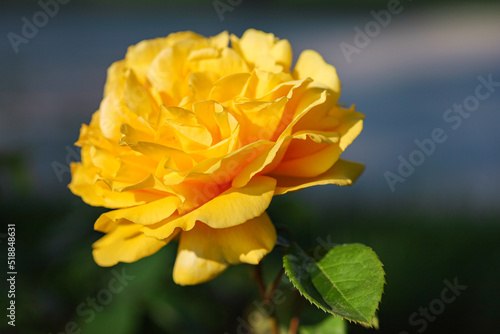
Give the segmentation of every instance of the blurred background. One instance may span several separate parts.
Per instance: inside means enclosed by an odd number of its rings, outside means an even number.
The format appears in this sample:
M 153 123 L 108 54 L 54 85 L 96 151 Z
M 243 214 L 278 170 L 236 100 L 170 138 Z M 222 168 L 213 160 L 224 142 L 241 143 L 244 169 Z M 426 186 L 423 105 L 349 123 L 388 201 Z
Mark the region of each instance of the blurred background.
M 315 49 L 336 67 L 343 86 L 341 102 L 354 105 L 367 116 L 363 132 L 346 151 L 343 158 L 366 163 L 366 170 L 353 187 L 322 186 L 275 198 L 268 211 L 276 224 L 284 226 L 304 248 L 317 246 L 319 235 L 336 243 L 359 242 L 373 247 L 384 264 L 388 279 L 379 312 L 380 327 L 378 331 L 349 323 L 349 333 L 496 333 L 500 304 L 500 7 L 497 1 L 375 1 L 361 0 L 339 3 L 323 1 L 130 1 L 60 1 L 57 12 L 45 16 L 38 14 L 49 0 L 35 1 L 2 1 L 0 13 L 0 202 L 0 260 L 7 273 L 7 224 L 16 224 L 16 327 L 8 326 L 5 314 L 0 324 L 1 333 L 238 333 L 241 316 L 250 311 L 244 301 L 258 300 L 257 289 L 252 285 L 249 265 L 234 266 L 215 280 L 201 286 L 181 288 L 172 282 L 171 274 L 177 246 L 172 243 L 154 255 L 135 263 L 108 268 L 97 267 L 91 256 L 91 244 L 101 236 L 92 230 L 94 221 L 105 209 L 87 206 L 66 187 L 70 181 L 69 162 L 80 160 L 74 145 L 82 123 L 87 123 L 100 103 L 108 66 L 124 57 L 127 47 L 140 41 L 188 29 L 209 37 L 225 30 L 240 36 L 248 28 L 259 29 L 291 41 L 295 61 L 303 49 Z M 439 301 L 447 280 L 468 287 L 434 316 L 411 316 Z M 263 262 L 267 280 L 271 280 L 279 270 L 282 254 L 278 249 Z M 119 293 L 105 294 L 112 278 L 125 273 L 131 278 Z M 301 322 L 308 325 L 321 319 L 322 314 L 305 304 Z M 291 307 L 293 297 L 286 277 L 280 286 L 287 294 L 281 310 Z M 0 282 L 2 309 L 8 307 L 6 275 Z M 26 21 L 40 20 L 37 31 L 22 31 Z M 434 129 L 442 129 L 441 142 L 430 143 Z M 389 7 L 395 10 L 389 17 L 380 14 Z M 417 142 L 429 143 L 422 149 Z

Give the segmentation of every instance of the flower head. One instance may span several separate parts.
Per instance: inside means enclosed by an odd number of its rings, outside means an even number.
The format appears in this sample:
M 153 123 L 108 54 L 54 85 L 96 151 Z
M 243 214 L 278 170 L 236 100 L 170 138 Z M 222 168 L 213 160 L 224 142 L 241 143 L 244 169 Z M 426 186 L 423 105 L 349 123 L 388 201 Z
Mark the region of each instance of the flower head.
M 124 59 L 114 63 L 109 69 L 102 102 L 88 126 L 83 124 L 77 145 L 81 147 L 82 163 L 72 163 L 71 191 L 91 205 L 117 209 L 101 215 L 95 224 L 95 229 L 107 234 L 93 245 L 93 257 L 100 266 L 111 266 L 119 262 L 132 262 L 156 252 L 174 238 L 179 240 L 178 254 L 173 272 L 174 280 L 180 284 L 197 284 L 214 278 L 231 264 L 245 263 L 256 264 L 273 248 L 276 241 L 276 232 L 266 212 L 273 196 L 315 185 L 330 184 L 345 185 L 352 184 L 362 171 L 362 165 L 339 159 L 340 155 L 361 131 L 363 114 L 339 105 L 340 84 L 334 67 L 326 63 L 316 51 L 305 50 L 291 71 L 292 53 L 289 42 L 258 30 L 247 30 L 240 39 L 225 32 L 208 39 L 192 32 L 174 33 L 165 38 L 143 41 L 129 48 Z

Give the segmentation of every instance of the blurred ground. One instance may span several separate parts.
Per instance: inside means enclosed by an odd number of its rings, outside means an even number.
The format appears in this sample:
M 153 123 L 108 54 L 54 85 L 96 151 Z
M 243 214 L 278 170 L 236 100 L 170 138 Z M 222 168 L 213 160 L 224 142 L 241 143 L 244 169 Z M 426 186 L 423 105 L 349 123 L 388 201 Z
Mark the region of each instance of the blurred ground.
M 500 293 L 499 261 L 500 131 L 500 86 L 454 129 L 444 118 L 447 110 L 475 95 L 480 76 L 500 82 L 500 7 L 491 1 L 474 5 L 423 5 L 417 1 L 401 1 L 401 10 L 362 47 L 348 58 L 342 53 L 341 42 L 355 46 L 356 27 L 362 30 L 375 19 L 371 11 L 379 12 L 387 3 L 351 8 L 330 6 L 279 8 L 244 1 L 219 17 L 211 2 L 190 2 L 190 7 L 157 4 L 140 7 L 69 2 L 15 53 L 7 37 L 8 32 L 21 33 L 24 17 L 31 18 L 40 8 L 36 2 L 24 2 L 23 7 L 6 7 L 1 10 L 0 75 L 0 208 L 4 224 L 16 221 L 18 232 L 18 322 L 22 333 L 60 332 L 70 319 L 85 328 L 84 333 L 155 333 L 167 329 L 173 333 L 219 333 L 236 328 L 235 320 L 243 311 L 242 301 L 256 292 L 245 287 L 248 282 L 245 266 L 238 266 L 208 285 L 208 294 L 202 286 L 186 289 L 173 286 L 170 275 L 175 247 L 171 245 L 153 257 L 123 267 L 137 278 L 88 324 L 76 311 L 78 305 L 104 288 L 112 275 L 110 268 L 98 268 L 91 259 L 90 246 L 99 234 L 90 230 L 102 209 L 88 207 L 66 189 L 71 177 L 63 167 L 78 158 L 71 149 L 82 123 L 87 123 L 101 101 L 107 66 L 123 57 L 129 44 L 183 30 L 191 30 L 211 36 L 223 30 L 239 35 L 250 27 L 272 32 L 291 41 L 296 59 L 302 49 L 316 49 L 336 68 L 343 83 L 342 103 L 353 104 L 367 116 L 363 132 L 346 151 L 344 157 L 367 164 L 365 173 L 352 188 L 319 187 L 275 199 L 270 210 L 276 224 L 288 224 L 301 242 L 314 247 L 317 235 L 331 235 L 336 242 L 362 242 L 374 248 L 385 265 L 388 281 L 380 312 L 381 333 L 415 332 L 420 326 L 411 326 L 408 317 L 440 296 L 445 281 L 456 278 L 469 288 L 428 325 L 424 333 L 462 333 L 495 332 Z M 398 173 L 399 157 L 407 160 L 418 148 L 414 141 L 430 138 L 434 128 L 442 128 L 447 138 L 406 178 L 390 187 L 384 172 Z M 224 313 L 222 308 L 202 312 L 206 300 L 232 306 L 233 312 Z M 279 253 L 269 258 L 268 267 L 279 261 Z M 2 239 L 0 259 L 6 258 L 6 246 Z M 362 327 L 352 326 L 351 333 L 366 332 Z M 114 325 L 104 331 L 103 324 Z

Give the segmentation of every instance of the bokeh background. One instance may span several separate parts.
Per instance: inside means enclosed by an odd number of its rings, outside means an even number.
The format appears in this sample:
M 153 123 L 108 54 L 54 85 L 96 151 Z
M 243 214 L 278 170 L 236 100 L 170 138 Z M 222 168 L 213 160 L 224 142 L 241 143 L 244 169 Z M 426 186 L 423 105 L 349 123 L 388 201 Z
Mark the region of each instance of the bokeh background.
M 395 15 L 357 52 L 346 58 L 340 45 L 355 45 L 356 28 L 363 30 L 375 18 L 371 13 L 387 8 L 389 1 L 282 1 L 220 0 L 232 8 L 219 16 L 212 1 L 67 1 L 16 53 L 8 38 L 10 31 L 21 36 L 24 17 L 30 21 L 43 8 L 37 1 L 2 1 L 0 15 L 0 215 L 2 223 L 0 234 L 0 267 L 7 273 L 7 224 L 16 223 L 17 280 L 16 285 L 16 328 L 6 325 L 7 291 L 6 274 L 1 274 L 1 333 L 98 333 L 121 334 L 146 333 L 238 333 L 239 317 L 249 311 L 246 302 L 259 299 L 247 265 L 234 266 L 215 280 L 201 286 L 180 288 L 172 282 L 171 273 L 176 250 L 174 243 L 140 262 L 102 269 L 93 262 L 90 245 L 101 236 L 92 230 L 95 219 L 106 209 L 89 207 L 69 192 L 69 162 L 79 160 L 78 151 L 71 145 L 77 140 L 81 123 L 88 123 L 93 112 L 99 108 L 108 65 L 123 57 L 129 45 L 185 29 L 209 36 L 226 30 L 239 36 L 249 27 L 263 30 L 290 41 L 296 58 L 303 49 L 315 49 L 336 67 L 344 87 L 340 102 L 355 106 L 366 115 L 364 130 L 344 154 L 345 158 L 366 163 L 366 171 L 353 187 L 322 186 L 273 199 L 269 212 L 275 223 L 284 227 L 305 248 L 318 245 L 318 235 L 338 243 L 359 242 L 373 247 L 386 267 L 387 283 L 379 311 L 380 327 L 378 331 L 350 324 L 349 333 L 497 333 L 500 310 L 500 85 L 453 129 L 443 118 L 448 109 L 473 97 L 481 76 L 500 83 L 500 6 L 496 0 L 486 2 L 402 0 Z M 434 128 L 442 128 L 447 138 L 409 175 L 391 189 L 386 177 L 388 171 L 397 175 L 401 157 L 407 160 L 417 148 L 415 141 L 430 138 Z M 424 326 L 410 321 L 412 314 L 440 299 L 446 280 L 468 286 L 456 299 Z M 135 278 L 103 304 L 91 304 L 117 273 L 124 271 Z M 266 280 L 271 280 L 279 269 L 282 254 L 278 249 L 265 260 Z M 320 320 L 322 314 L 305 304 L 302 321 L 305 325 Z M 287 294 L 281 309 L 290 308 L 293 300 L 286 277 L 280 286 Z

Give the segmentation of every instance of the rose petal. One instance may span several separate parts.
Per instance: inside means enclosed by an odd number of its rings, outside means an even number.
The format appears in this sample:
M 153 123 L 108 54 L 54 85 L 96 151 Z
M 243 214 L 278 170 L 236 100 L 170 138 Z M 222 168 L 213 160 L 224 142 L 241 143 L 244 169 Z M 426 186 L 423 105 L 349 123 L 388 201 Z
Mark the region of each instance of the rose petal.
M 264 214 L 245 223 L 237 226 L 220 229 L 213 229 L 202 223 L 197 223 L 193 230 L 181 232 L 177 258 L 175 264 L 173 274 L 174 281 L 181 285 L 189 285 L 202 283 L 215 277 L 225 270 L 228 264 L 236 264 L 243 263 L 258 264 L 262 258 L 272 250 L 276 242 L 276 231 L 266 212 Z
M 337 108 L 335 112 L 341 115 L 340 121 L 337 130 L 341 136 L 339 144 L 342 150 L 345 150 L 347 146 L 351 144 L 354 139 L 359 135 L 363 128 L 363 124 L 364 114 L 354 111 L 354 107 L 350 108 L 351 109 Z
M 272 71 L 280 71 L 283 69 L 288 72 L 292 58 L 292 50 L 288 40 L 279 40 L 271 33 L 266 33 L 253 29 L 248 29 L 240 39 L 233 35 L 231 37 L 232 47 L 238 52 L 243 55 L 246 60 L 253 65 L 263 70 Z M 277 68 L 275 68 L 276 63 L 282 66 Z
M 283 159 L 279 165 L 272 171 L 273 174 L 278 175 L 283 175 L 297 177 L 315 177 L 327 171 L 338 159 L 342 151 L 337 145 L 326 145 L 326 147 L 320 150 L 315 153 L 298 158 L 289 160 Z
M 162 239 L 169 237 L 177 227 L 181 228 L 185 231 L 189 231 L 194 227 L 196 222 L 200 221 L 213 228 L 226 228 L 242 224 L 249 220 L 261 215 L 268 208 L 275 190 L 276 179 L 264 176 L 255 176 L 244 188 L 231 188 L 194 210 L 184 215 L 178 215 L 174 214 L 170 218 L 155 225 L 144 226 L 143 230 L 146 235 Z M 191 200 L 202 200 L 207 194 L 200 193 Z
M 136 224 L 149 225 L 154 224 L 171 216 L 175 211 L 181 202 L 179 198 L 175 196 L 170 196 L 142 205 L 134 207 L 111 211 L 102 214 L 95 223 L 94 228 L 99 231 L 108 232 L 113 225 L 112 223 L 122 219 L 125 219 Z
M 160 194 L 141 191 L 113 192 L 108 185 L 101 182 L 97 182 L 96 178 L 99 172 L 97 168 L 79 163 L 71 163 L 72 180 L 68 187 L 76 195 L 80 196 L 84 202 L 93 206 L 100 206 L 110 208 L 120 208 L 141 205 L 159 198 L 164 197 Z
M 130 263 L 155 253 L 169 242 L 177 233 L 172 234 L 171 237 L 165 240 L 159 240 L 155 238 L 145 236 L 140 230 L 140 226 L 132 223 L 120 223 L 115 228 L 93 244 L 93 257 L 97 264 L 101 266 L 112 266 L 120 262 Z
M 327 88 L 336 93 L 336 100 L 337 100 L 341 90 L 341 85 L 337 75 L 336 69 L 331 65 L 326 63 L 320 54 L 313 50 L 306 50 L 301 53 L 298 59 L 293 73 L 295 78 L 299 79 L 303 79 L 307 77 L 311 77 L 314 80 L 311 87 Z
M 309 187 L 319 185 L 333 184 L 341 186 L 352 185 L 364 170 L 364 165 L 346 160 L 340 159 L 328 170 L 324 173 L 313 178 L 304 178 L 284 176 L 274 176 L 277 180 L 277 185 L 275 195 L 279 195 Z

